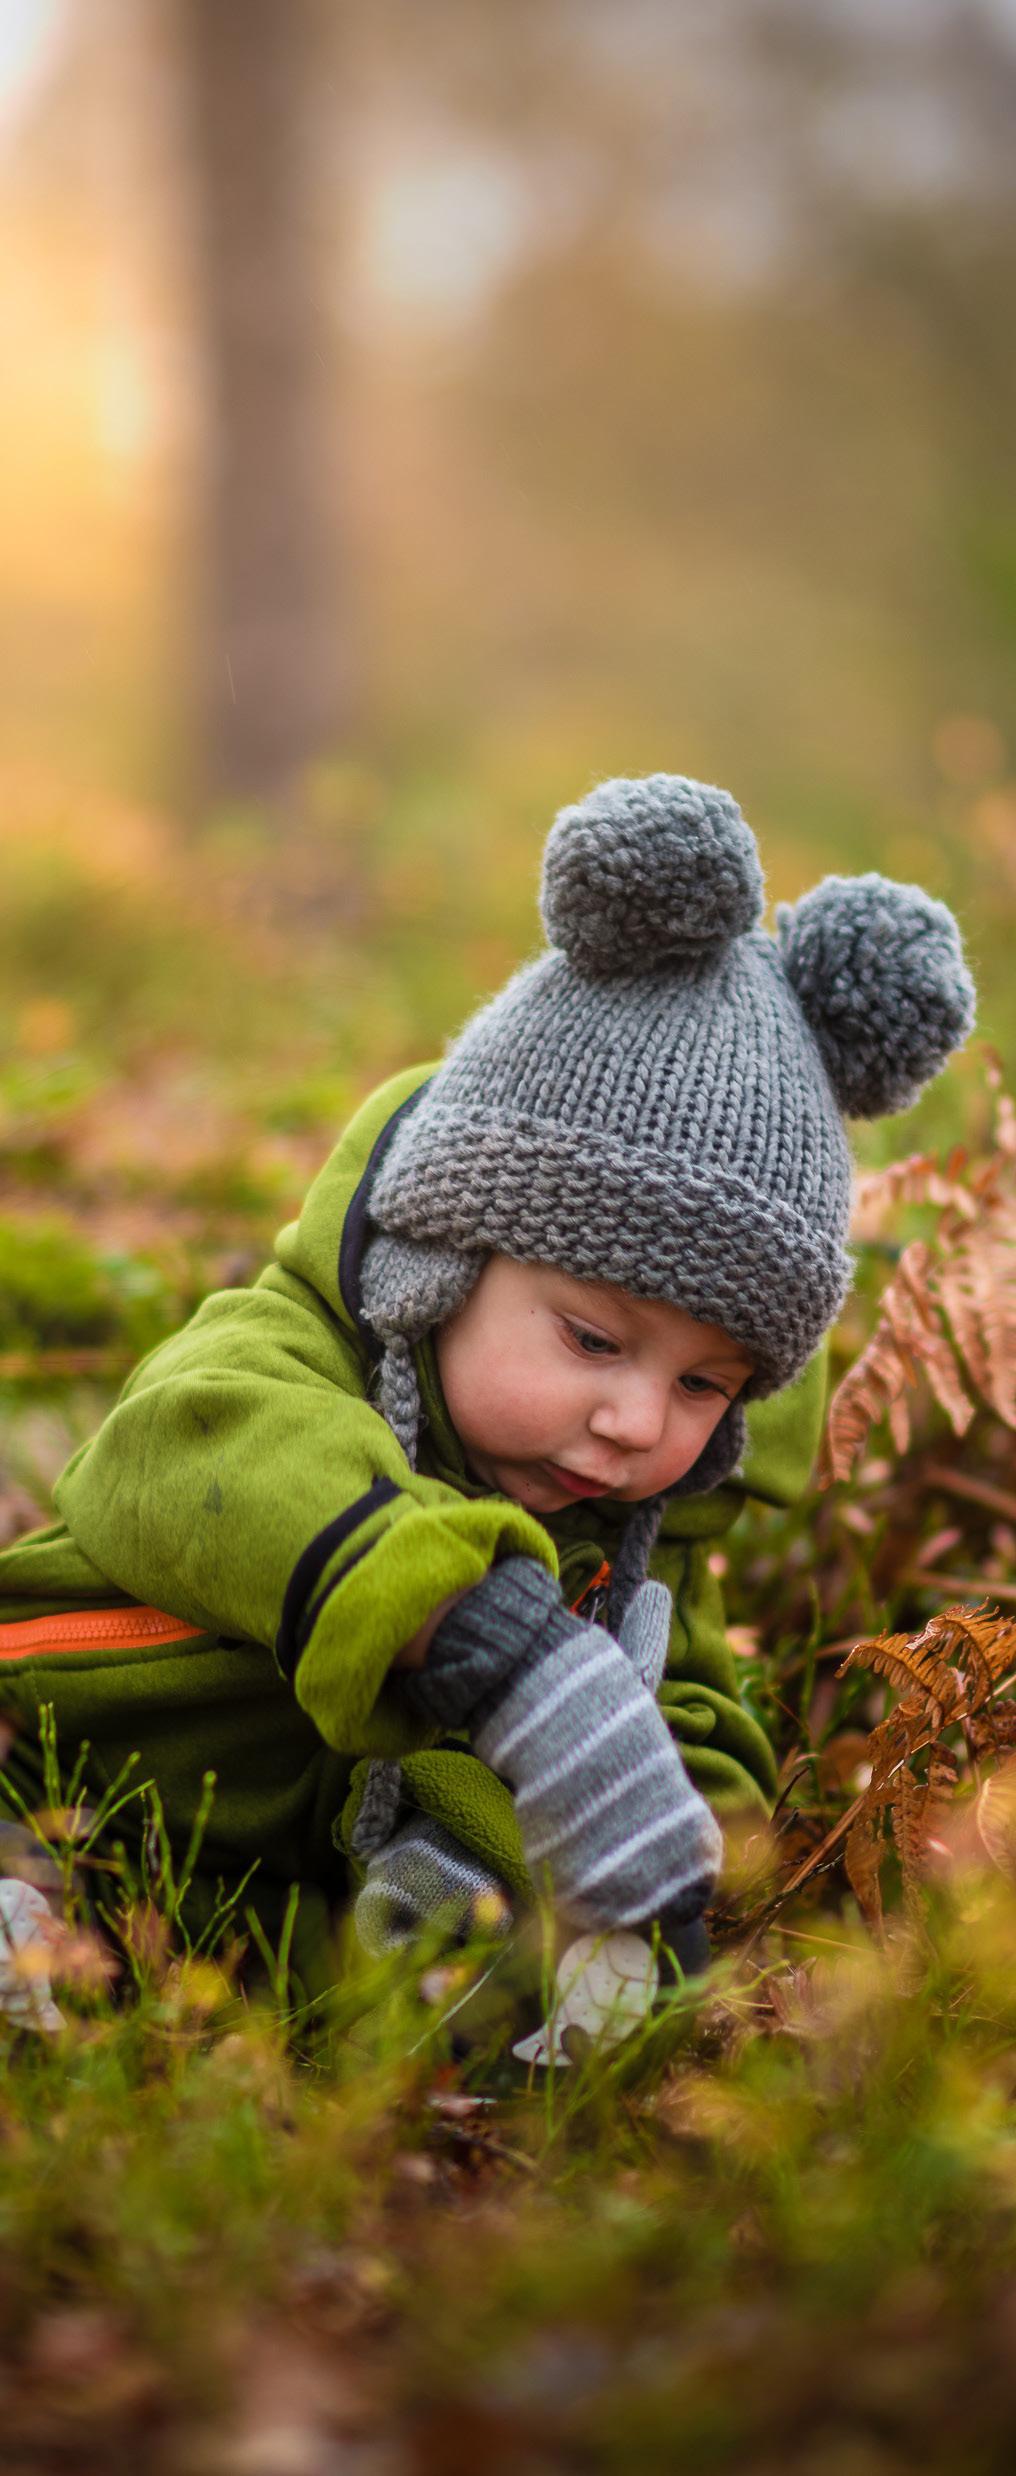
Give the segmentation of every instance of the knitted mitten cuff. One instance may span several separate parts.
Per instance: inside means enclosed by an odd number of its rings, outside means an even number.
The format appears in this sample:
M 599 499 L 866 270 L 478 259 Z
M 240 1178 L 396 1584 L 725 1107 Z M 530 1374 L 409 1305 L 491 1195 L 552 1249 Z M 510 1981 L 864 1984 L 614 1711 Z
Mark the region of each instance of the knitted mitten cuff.
M 423 1668 L 406 1672 L 401 1680 L 408 1703 L 425 1718 L 450 1730 L 466 1728 L 497 1699 L 507 1677 L 587 1630 L 566 1608 L 554 1578 L 533 1557 L 517 1556 L 502 1560 L 450 1610 L 434 1634 Z

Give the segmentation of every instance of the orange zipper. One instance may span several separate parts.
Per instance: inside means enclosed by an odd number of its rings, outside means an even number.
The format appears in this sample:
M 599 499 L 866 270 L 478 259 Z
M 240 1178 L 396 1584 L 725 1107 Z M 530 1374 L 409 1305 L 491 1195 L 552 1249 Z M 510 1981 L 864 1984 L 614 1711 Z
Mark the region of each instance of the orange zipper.
M 571 1605 L 571 1613 L 579 1613 L 585 1601 L 590 1595 L 608 1587 L 612 1576 L 612 1567 L 608 1561 L 604 1561 L 596 1573 L 584 1587 L 575 1601 Z
M 204 1629 L 190 1625 L 164 1611 L 141 1605 L 129 1608 L 76 1611 L 0 1624 L 0 1660 L 18 1658 L 32 1652 L 70 1652 L 101 1648 L 118 1651 L 138 1650 L 169 1642 L 197 1638 Z M 605 1560 L 571 1606 L 576 1614 L 590 1595 L 609 1585 L 612 1568 Z
M 164 1611 L 143 1605 L 119 1609 L 83 1610 L 0 1624 L 0 1660 L 18 1658 L 30 1652 L 69 1652 L 100 1648 L 118 1651 L 138 1649 L 199 1636 L 204 1629 L 187 1624 Z

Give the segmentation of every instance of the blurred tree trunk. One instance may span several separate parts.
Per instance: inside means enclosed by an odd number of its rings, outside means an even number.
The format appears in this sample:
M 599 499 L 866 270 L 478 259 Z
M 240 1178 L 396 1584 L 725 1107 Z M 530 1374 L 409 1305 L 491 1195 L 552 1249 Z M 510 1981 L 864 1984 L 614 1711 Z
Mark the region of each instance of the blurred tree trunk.
M 177 0 L 196 205 L 195 291 L 204 367 L 207 430 L 203 501 L 198 532 L 200 615 L 194 671 L 207 787 L 231 794 L 270 797 L 284 788 L 302 764 L 340 736 L 348 718 L 345 629 L 341 629 L 341 553 L 337 527 L 332 356 L 320 174 L 323 109 L 333 90 L 335 31 L 345 13 L 326 0 Z

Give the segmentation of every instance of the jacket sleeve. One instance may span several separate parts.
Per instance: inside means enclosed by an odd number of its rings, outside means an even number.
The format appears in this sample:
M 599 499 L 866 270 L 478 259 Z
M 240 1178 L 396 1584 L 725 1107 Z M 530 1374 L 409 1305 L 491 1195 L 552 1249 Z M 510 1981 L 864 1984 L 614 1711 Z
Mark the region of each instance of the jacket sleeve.
M 720 1584 L 709 1563 L 713 1539 L 660 1540 L 651 1560 L 650 1571 L 670 1588 L 675 1605 L 667 1670 L 657 1697 L 677 1740 L 687 1769 L 697 1787 L 717 1809 L 745 1806 L 767 1812 L 777 1784 L 774 1753 L 760 1725 L 740 1704 L 735 1662 L 726 1634 Z
M 185 1328 L 142 1361 L 98 1434 L 71 1461 L 55 1489 L 57 1506 L 80 1549 L 122 1590 L 221 1635 L 267 1644 L 326 1742 L 342 1751 L 396 1752 L 426 1741 L 426 1730 L 407 1711 L 391 1660 L 442 1599 L 476 1585 L 499 1557 L 523 1552 L 557 1572 L 555 1548 L 543 1526 L 504 1497 L 464 1495 L 442 1482 L 414 1474 L 386 1422 L 365 1396 L 365 1365 L 356 1346 L 307 1283 L 274 1267 L 252 1290 L 214 1294 Z
M 672 1590 L 674 1612 L 667 1672 L 658 1696 L 695 1783 L 719 1810 L 740 1805 L 766 1810 L 776 1789 L 776 1766 L 773 1751 L 760 1725 L 740 1704 L 736 1665 L 727 1639 L 720 1582 L 709 1561 L 721 1537 L 729 1530 L 751 1497 L 775 1505 L 788 1505 L 804 1494 L 821 1434 L 827 1383 L 827 1351 L 824 1344 L 790 1387 L 749 1408 L 747 1446 L 739 1476 L 709 1496 L 676 1500 L 667 1513 L 649 1569 Z

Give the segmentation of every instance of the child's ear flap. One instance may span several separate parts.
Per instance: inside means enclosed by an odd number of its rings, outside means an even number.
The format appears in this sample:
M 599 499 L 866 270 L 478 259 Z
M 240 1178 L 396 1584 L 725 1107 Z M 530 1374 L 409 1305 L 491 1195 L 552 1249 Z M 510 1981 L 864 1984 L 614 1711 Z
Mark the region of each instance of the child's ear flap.
M 827 877 L 796 904 L 777 906 L 778 942 L 784 969 L 820 1050 L 838 1104 L 847 1116 L 870 1118 L 908 1107 L 973 1028 L 977 993 L 964 962 L 960 932 L 949 909 L 917 886 L 894 883 L 873 872 L 854 878 Z

